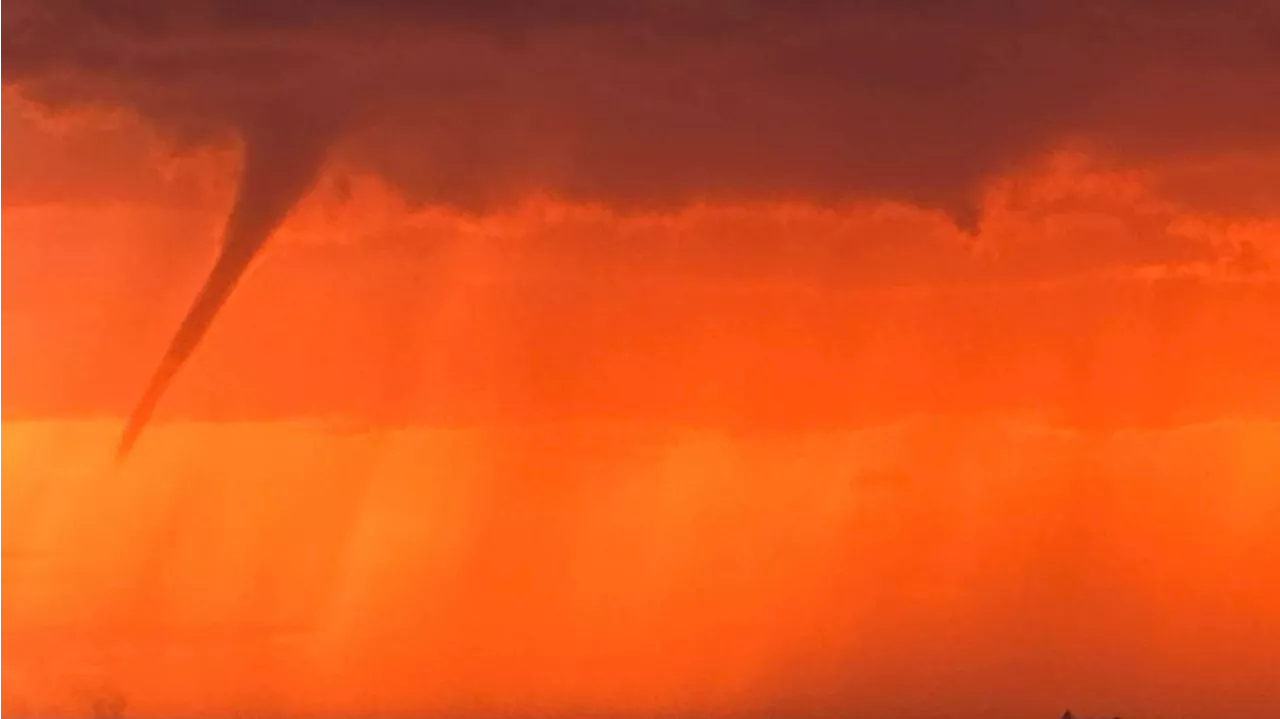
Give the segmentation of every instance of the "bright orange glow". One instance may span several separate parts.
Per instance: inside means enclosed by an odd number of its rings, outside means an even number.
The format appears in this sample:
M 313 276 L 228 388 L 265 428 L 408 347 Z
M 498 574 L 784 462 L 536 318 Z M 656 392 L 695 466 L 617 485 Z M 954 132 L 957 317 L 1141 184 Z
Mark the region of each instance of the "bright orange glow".
M 1226 422 L 1098 435 L 1001 419 L 923 419 L 881 427 L 758 438 L 672 428 L 549 426 L 507 430 L 407 430 L 348 435 L 311 423 L 163 426 L 138 465 L 112 483 L 101 470 L 117 429 L 113 423 L 8 423 L 5 427 L 5 710 L 73 706 L 82 691 L 119 690 L 139 715 L 266 710 L 332 714 L 340 711 L 530 707 L 630 710 L 748 709 L 772 702 L 843 702 L 872 709 L 919 706 L 914 686 L 929 686 L 927 705 L 991 706 L 1041 714 L 1067 700 L 1152 712 L 1227 706 L 1249 716 L 1270 693 L 1268 653 L 1280 638 L 1274 516 L 1280 509 L 1280 428 L 1273 422 Z
M 828 711 L 870 716 L 1055 716 L 1065 707 L 1125 716 L 1271 716 L 1280 704 L 1274 652 L 1280 636 L 1280 333 L 1276 333 L 1280 217 L 1214 213 L 1162 192 L 1164 176 L 1067 152 L 991 186 L 979 235 L 966 238 L 935 213 L 875 202 L 828 209 L 809 204 L 700 205 L 667 214 L 628 214 L 541 198 L 484 217 L 411 207 L 375 179 L 332 172 L 284 227 L 176 385 L 126 473 L 107 471 L 119 423 L 202 275 L 231 184 L 183 185 L 192 177 L 222 177 L 225 157 L 198 157 L 170 167 L 186 199 L 157 201 L 145 180 L 129 184 L 141 197 L 111 200 L 28 198 L 4 208 L 3 641 L 4 715 L 86 716 L 96 696 L 125 696 L 130 716 L 321 715 L 406 712 L 483 714 Z

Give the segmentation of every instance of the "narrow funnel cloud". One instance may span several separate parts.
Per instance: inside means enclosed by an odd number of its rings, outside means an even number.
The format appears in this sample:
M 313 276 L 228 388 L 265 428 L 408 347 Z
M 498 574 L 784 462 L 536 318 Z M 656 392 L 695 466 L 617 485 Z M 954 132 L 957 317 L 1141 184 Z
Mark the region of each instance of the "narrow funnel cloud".
M 289 123 L 274 122 L 247 128 L 244 133 L 244 165 L 241 183 L 226 225 L 220 254 L 204 285 L 188 311 L 142 395 L 129 416 L 117 450 L 117 463 L 126 460 L 172 380 L 200 343 L 252 260 L 298 200 L 308 191 L 316 178 L 324 157 L 327 137 Z

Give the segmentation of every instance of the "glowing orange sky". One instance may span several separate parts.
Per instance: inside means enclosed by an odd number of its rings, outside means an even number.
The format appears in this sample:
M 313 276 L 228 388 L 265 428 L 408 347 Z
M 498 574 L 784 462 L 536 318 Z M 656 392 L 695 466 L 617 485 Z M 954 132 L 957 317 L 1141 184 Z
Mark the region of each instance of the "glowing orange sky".
M 1071 146 L 988 184 L 977 236 L 960 234 L 942 213 L 898 202 L 709 202 L 643 213 L 538 195 L 486 214 L 411 205 L 382 179 L 335 165 L 283 227 L 163 405 L 160 424 L 121 477 L 106 471 L 117 428 L 203 273 L 233 187 L 234 153 L 212 150 L 168 160 L 137 120 L 46 132 L 6 101 L 3 281 L 4 714 L 87 715 L 93 695 L 119 692 L 136 716 L 390 712 L 799 714 L 1054 716 L 1064 708 L 1127 716 L 1272 716 L 1280 707 L 1276 649 L 1280 640 L 1280 336 L 1274 329 L 1279 300 L 1280 212 L 1264 186 L 1265 158 L 1133 165 Z

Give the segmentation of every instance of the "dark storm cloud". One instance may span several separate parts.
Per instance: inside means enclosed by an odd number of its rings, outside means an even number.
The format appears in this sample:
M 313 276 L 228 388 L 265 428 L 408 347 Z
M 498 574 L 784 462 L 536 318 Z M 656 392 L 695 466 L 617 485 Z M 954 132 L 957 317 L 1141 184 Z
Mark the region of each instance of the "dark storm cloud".
M 620 205 L 676 204 L 692 199 L 795 197 L 821 201 L 857 196 L 885 196 L 942 208 L 971 221 L 977 183 L 1057 141 L 1081 136 L 1119 153 L 1176 154 L 1276 140 L 1280 127 L 1280 10 L 1270 2 L 746 2 L 514 2 L 287 2 L 82 2 L 35 0 L 7 4 L 3 46 L 5 81 L 46 102 L 130 105 L 185 138 L 288 121 L 294 134 L 314 134 L 322 120 L 342 152 L 381 171 L 417 199 L 475 207 L 496 204 L 533 189 Z

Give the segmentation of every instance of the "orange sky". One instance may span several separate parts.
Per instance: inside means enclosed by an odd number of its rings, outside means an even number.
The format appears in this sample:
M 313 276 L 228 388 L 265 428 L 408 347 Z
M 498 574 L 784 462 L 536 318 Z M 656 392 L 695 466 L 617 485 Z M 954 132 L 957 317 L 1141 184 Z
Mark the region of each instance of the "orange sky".
M 1116 50 L 1144 81 L 1070 116 L 1097 132 L 1065 133 L 1030 109 L 1007 127 L 961 127 L 928 147 L 954 166 L 872 152 L 850 172 L 818 142 L 840 117 L 804 104 L 825 80 L 812 77 L 756 125 L 726 126 L 723 148 L 614 137 L 608 103 L 618 102 L 692 143 L 720 111 L 671 88 L 682 61 L 722 83 L 753 36 L 727 40 L 724 59 L 693 42 L 649 64 L 600 50 L 601 38 L 564 29 L 563 45 L 533 43 L 535 94 L 460 33 L 432 52 L 471 58 L 484 92 L 460 97 L 431 122 L 339 138 L 312 192 L 293 208 L 163 402 L 131 462 L 116 474 L 109 463 L 122 423 L 212 262 L 242 161 L 235 142 L 190 120 L 243 110 L 239 84 L 186 85 L 146 64 L 165 51 L 146 26 L 124 44 L 133 58 L 71 87 L 36 83 L 53 61 L 23 44 L 5 84 L 106 95 L 97 107 L 50 116 L 6 86 L 3 104 L 3 714 L 88 717 L 105 697 L 126 700 L 128 716 L 529 715 L 875 717 L 1118 715 L 1128 717 L 1275 717 L 1280 707 L 1280 331 L 1280 155 L 1269 125 L 1223 125 L 1196 108 L 1214 97 L 1246 118 L 1270 76 L 1232 55 L 1235 86 L 1208 72 L 1180 83 L 1158 27 L 1143 47 Z M 180 17 L 194 54 L 175 74 L 237 58 L 263 36 Z M 418 40 L 392 32 L 365 103 L 415 117 L 387 88 L 420 70 L 392 52 Z M 613 98 L 572 61 L 580 50 L 657 94 Z M 332 39 L 316 28 L 256 28 L 301 58 Z M 324 63 L 298 71 L 298 99 L 346 98 L 345 78 L 310 87 Z M 1183 91 L 1170 122 L 1144 135 L 1157 91 Z M 905 64 L 889 82 L 960 103 Z M 87 32 L 65 46 L 74 70 L 108 37 Z M 740 160 L 741 137 L 796 124 L 810 132 L 782 132 Z M 1050 72 L 1076 51 L 1052 46 L 1034 59 Z M 688 137 L 666 103 L 691 102 Z M 929 111 L 928 102 L 885 94 L 880 101 Z M 707 165 L 684 171 L 682 149 Z M 902 137 L 933 133 L 930 117 Z M 928 47 L 946 58 L 945 32 Z

